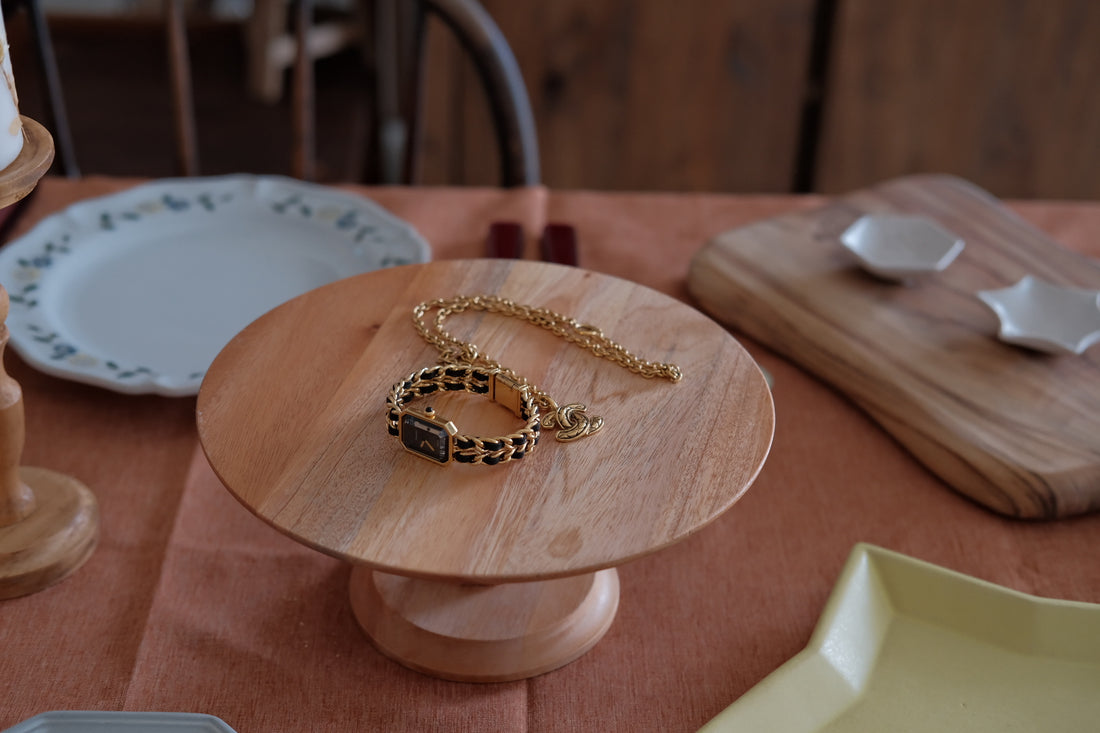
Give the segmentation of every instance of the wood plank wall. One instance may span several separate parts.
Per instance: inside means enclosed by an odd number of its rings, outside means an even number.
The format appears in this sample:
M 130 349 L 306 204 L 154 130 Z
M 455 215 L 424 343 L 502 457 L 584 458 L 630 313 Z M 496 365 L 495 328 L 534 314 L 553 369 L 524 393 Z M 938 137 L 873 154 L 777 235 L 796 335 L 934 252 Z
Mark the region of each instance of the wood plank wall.
M 907 173 L 944 172 L 961 176 L 1003 198 L 1100 199 L 1100 0 L 481 0 L 509 41 L 521 67 L 536 116 L 544 183 L 568 189 L 840 193 Z M 162 29 L 155 20 L 106 34 L 103 25 L 51 22 L 82 168 L 89 172 L 161 175 L 155 154 L 171 164 L 167 140 L 170 128 Z M 233 169 L 288 173 L 283 152 L 290 135 L 286 111 L 243 98 L 244 71 L 239 68 L 236 27 L 192 30 L 192 52 L 204 173 Z M 442 24 L 433 22 L 429 36 L 420 181 L 427 184 L 492 185 L 498 181 L 498 162 L 483 94 L 470 64 Z M 363 123 L 367 71 L 353 50 L 349 59 L 318 64 L 318 118 L 326 133 L 318 145 L 332 176 L 354 176 L 360 167 L 350 127 Z M 103 110 L 102 99 L 121 84 L 143 101 L 124 127 Z M 33 57 L 14 53 L 25 113 L 36 113 Z M 24 13 L 7 24 L 13 48 L 27 49 Z M 128 148 L 125 162 L 116 155 L 119 144 Z
M 565 188 L 788 191 L 794 170 L 814 0 L 775 0 L 771 2 L 671 2 L 667 0 L 558 0 L 538 3 L 509 0 L 483 0 L 512 46 L 524 75 L 537 122 L 544 180 L 551 186 Z M 461 114 L 438 108 L 439 100 L 453 104 L 456 100 L 433 85 L 428 98 L 437 104 L 427 115 L 423 180 L 441 182 L 460 169 L 471 183 L 495 181 L 495 153 L 485 132 L 488 122 L 472 70 L 459 60 L 460 51 L 440 30 L 432 33 L 428 76 L 448 75 L 465 103 Z M 464 145 L 443 155 L 447 135 L 455 129 L 457 115 Z
M 512 46 L 524 74 L 537 121 L 544 182 L 556 188 L 770 192 L 810 189 L 834 194 L 907 173 L 946 172 L 962 176 L 1001 197 L 1100 198 L 1100 2 L 1093 0 L 658 0 L 483 0 Z M 440 27 L 431 33 L 422 179 L 426 183 L 492 184 L 496 179 L 496 161 L 480 89 L 457 47 Z M 811 64 L 815 30 L 823 31 L 824 55 Z M 817 101 L 822 106 L 818 125 L 804 114 Z M 814 84 L 814 75 L 823 75 L 823 89 Z
M 874 180 L 908 172 L 941 170 L 956 173 L 1003 197 L 1100 198 L 1100 2 L 1088 0 L 844 0 L 838 4 L 814 188 L 831 193 L 854 189 Z

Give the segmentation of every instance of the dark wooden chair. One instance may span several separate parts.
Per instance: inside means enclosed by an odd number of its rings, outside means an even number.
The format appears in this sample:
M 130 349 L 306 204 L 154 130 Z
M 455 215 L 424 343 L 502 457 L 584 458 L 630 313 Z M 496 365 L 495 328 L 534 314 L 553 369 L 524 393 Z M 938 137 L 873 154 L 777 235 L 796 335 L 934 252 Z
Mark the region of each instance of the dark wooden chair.
M 416 183 L 415 176 L 420 128 L 423 52 L 427 18 L 436 17 L 455 35 L 476 69 L 486 92 L 501 161 L 500 183 L 504 186 L 534 185 L 540 182 L 539 156 L 534 118 L 520 70 L 508 43 L 494 21 L 476 0 L 372 0 L 369 5 L 372 21 L 371 48 L 375 58 L 376 81 L 372 101 L 373 114 L 371 170 L 364 172 L 363 181 L 377 183 Z M 294 139 L 292 174 L 307 181 L 314 178 L 315 150 L 313 61 L 305 41 L 313 24 L 313 0 L 296 0 L 294 22 L 297 50 L 293 66 L 292 98 Z M 198 175 L 197 135 L 193 105 L 183 0 L 165 0 L 169 53 L 177 128 L 178 168 L 183 175 Z

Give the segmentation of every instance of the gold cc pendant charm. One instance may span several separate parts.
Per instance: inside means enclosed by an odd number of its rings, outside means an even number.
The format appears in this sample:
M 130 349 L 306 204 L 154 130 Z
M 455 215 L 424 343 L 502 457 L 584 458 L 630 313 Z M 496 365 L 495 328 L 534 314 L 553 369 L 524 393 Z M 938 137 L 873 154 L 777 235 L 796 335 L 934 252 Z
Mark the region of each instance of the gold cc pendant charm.
M 551 430 L 558 428 L 555 437 L 560 442 L 570 442 L 595 433 L 603 427 L 603 418 L 599 416 L 587 416 L 585 404 L 573 403 L 558 407 L 553 411 L 546 414 L 542 419 L 542 427 Z

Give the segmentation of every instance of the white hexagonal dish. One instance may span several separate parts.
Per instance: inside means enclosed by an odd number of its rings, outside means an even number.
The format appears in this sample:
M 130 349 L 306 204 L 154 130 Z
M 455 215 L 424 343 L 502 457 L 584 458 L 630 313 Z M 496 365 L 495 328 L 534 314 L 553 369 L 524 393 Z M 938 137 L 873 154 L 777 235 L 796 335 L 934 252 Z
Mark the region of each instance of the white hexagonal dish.
M 1028 275 L 1010 287 L 994 290 L 980 291 L 977 295 L 998 317 L 1000 324 L 998 337 L 1006 342 L 1049 353 L 1080 354 L 1100 339 L 1100 291 L 1056 285 Z
M 964 248 L 964 241 L 932 220 L 921 216 L 886 214 L 869 214 L 863 216 L 847 228 L 840 236 L 841 243 L 858 258 L 863 268 L 875 275 L 889 280 L 901 280 L 924 273 L 940 271 L 947 267 Z

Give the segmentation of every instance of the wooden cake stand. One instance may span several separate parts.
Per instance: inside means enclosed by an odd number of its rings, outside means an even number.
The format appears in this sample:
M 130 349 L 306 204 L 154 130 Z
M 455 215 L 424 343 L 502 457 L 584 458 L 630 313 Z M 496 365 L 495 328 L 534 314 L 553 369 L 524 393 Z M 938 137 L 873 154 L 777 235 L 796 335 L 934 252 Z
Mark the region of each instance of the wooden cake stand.
M 529 677 L 560 667 L 589 650 L 609 628 L 618 606 L 618 577 L 614 566 L 669 546 L 708 524 L 734 503 L 752 483 L 769 452 L 774 426 L 773 404 L 763 375 L 746 351 L 718 324 L 679 301 L 630 282 L 570 267 L 525 261 L 468 260 L 397 267 L 342 280 L 300 296 L 266 314 L 241 332 L 215 359 L 198 394 L 197 419 L 201 442 L 212 467 L 230 491 L 257 516 L 302 543 L 354 563 L 350 586 L 352 608 L 369 637 L 383 653 L 411 668 L 442 678 L 466 681 L 502 681 Z M 572 443 L 558 443 L 547 430 L 534 453 L 504 465 L 435 464 L 403 449 L 387 429 L 385 400 L 393 385 L 420 368 L 438 363 L 439 355 L 413 329 L 411 310 L 425 299 L 495 293 L 527 305 L 546 307 L 597 327 L 642 358 L 678 364 L 685 374 L 679 383 L 641 377 L 528 323 L 498 314 L 464 313 L 450 316 L 445 328 L 546 390 L 560 404 L 580 401 L 605 420 L 601 432 Z M 484 436 L 508 435 L 521 425 L 513 414 L 481 396 L 452 391 L 414 404 L 429 404 L 466 433 Z

